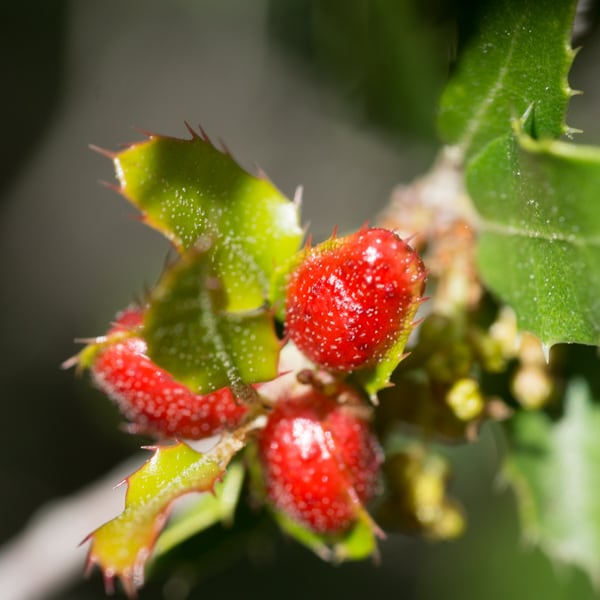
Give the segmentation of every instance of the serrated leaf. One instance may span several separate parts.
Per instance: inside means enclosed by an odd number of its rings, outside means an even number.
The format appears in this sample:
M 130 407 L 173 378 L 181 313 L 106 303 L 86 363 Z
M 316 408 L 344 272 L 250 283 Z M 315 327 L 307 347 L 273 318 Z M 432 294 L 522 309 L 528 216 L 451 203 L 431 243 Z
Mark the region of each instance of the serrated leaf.
M 216 482 L 222 475 L 231 458 L 244 445 L 238 436 L 225 435 L 213 449 L 202 455 L 183 443 L 167 447 L 157 447 L 151 459 L 125 481 L 128 486 L 124 511 L 120 515 L 103 525 L 90 536 L 91 544 L 88 557 L 88 565 L 99 564 L 109 589 L 115 577 L 120 578 L 127 593 L 133 595 L 136 589 L 142 585 L 144 576 L 144 566 L 152 551 L 157 536 L 164 525 L 170 506 L 174 500 L 187 493 L 212 491 Z
M 525 536 L 531 542 L 538 545 L 555 560 L 579 566 L 591 577 L 596 587 L 600 587 L 600 458 L 600 407 L 592 401 L 586 384 L 581 380 L 568 386 L 564 416 L 557 423 L 553 422 L 543 413 L 521 411 L 515 416 L 511 433 L 513 447 L 506 462 L 505 476 L 515 489 Z
M 413 328 L 410 326 L 403 330 L 390 348 L 386 351 L 384 356 L 379 361 L 376 366 L 355 371 L 355 377 L 368 394 L 372 401 L 376 402 L 376 396 L 378 392 L 393 385 L 391 381 L 391 376 L 406 355 L 404 351 L 408 340 Z M 410 312 L 407 312 L 406 321 L 410 323 L 414 318 L 418 308 L 418 303 L 414 303 Z
M 536 108 L 531 133 L 535 138 L 558 137 L 566 132 L 565 115 L 569 98 L 572 93 L 567 82 L 567 75 L 575 53 L 570 47 L 570 38 L 576 4 L 576 0 L 502 0 L 486 4 L 476 33 L 467 48 L 459 58 L 457 71 L 450 81 L 442 96 L 438 126 L 445 141 L 459 146 L 467 157 L 471 157 L 495 138 L 509 131 L 512 118 L 522 114 L 531 104 Z
M 600 343 L 600 204 L 596 201 L 600 182 L 600 149 L 580 146 L 549 140 L 538 142 L 520 132 L 494 140 L 470 165 L 466 174 L 468 190 L 481 217 L 478 256 L 480 273 L 487 286 L 516 311 L 520 328 L 534 333 L 547 345 L 561 342 Z
M 222 480 L 216 483 L 213 494 L 202 494 L 193 505 L 171 522 L 158 539 L 153 555 L 158 556 L 167 552 L 192 536 L 220 522 L 227 525 L 231 524 L 241 491 L 244 478 L 244 467 L 240 464 L 235 462 L 228 467 Z
M 181 252 L 195 244 L 199 238 L 207 236 L 214 241 L 215 249 L 212 258 L 226 292 L 227 310 L 242 311 L 259 307 L 267 296 L 271 274 L 274 268 L 298 249 L 303 234 L 298 222 L 298 206 L 290 201 L 264 176 L 256 177 L 249 174 L 236 163 L 229 153 L 217 150 L 206 136 L 193 133 L 190 141 L 160 136 L 150 136 L 149 140 L 135 144 L 114 156 L 114 162 L 122 193 L 142 211 L 146 223 L 162 232 Z
M 220 272 L 215 271 L 213 254 L 217 249 L 206 240 L 205 247 L 192 247 L 166 270 L 150 297 L 144 320 L 144 337 L 147 342 L 149 355 L 156 363 L 195 392 L 206 393 L 229 386 L 238 394 L 242 385 L 271 380 L 276 376 L 280 344 L 274 329 L 272 316 L 266 307 L 243 313 L 226 312 L 225 290 L 221 284 Z

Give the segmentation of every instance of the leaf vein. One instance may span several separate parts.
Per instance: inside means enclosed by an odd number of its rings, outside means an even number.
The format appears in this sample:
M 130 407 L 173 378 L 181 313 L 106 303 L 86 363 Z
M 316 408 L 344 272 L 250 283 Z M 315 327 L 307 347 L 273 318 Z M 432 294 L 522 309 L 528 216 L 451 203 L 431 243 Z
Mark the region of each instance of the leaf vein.
M 522 31 L 522 25 L 525 18 L 522 13 L 520 20 L 515 25 L 514 34 L 511 38 L 505 57 L 505 61 L 498 71 L 498 77 L 492 85 L 486 97 L 484 98 L 468 124 L 464 134 L 458 145 L 465 154 L 468 147 L 469 147 L 488 111 L 503 88 L 504 82 L 509 72 L 509 68 L 516 45 L 519 37 L 517 32 Z
M 573 234 L 569 235 L 558 232 L 544 232 L 520 228 L 513 225 L 499 223 L 491 221 L 481 220 L 480 225 L 483 232 L 490 232 L 497 233 L 508 236 L 518 236 L 533 239 L 540 239 L 550 243 L 557 242 L 564 242 L 583 249 L 587 249 L 591 246 L 600 248 L 600 235 L 588 236 L 584 237 L 580 235 L 577 237 Z

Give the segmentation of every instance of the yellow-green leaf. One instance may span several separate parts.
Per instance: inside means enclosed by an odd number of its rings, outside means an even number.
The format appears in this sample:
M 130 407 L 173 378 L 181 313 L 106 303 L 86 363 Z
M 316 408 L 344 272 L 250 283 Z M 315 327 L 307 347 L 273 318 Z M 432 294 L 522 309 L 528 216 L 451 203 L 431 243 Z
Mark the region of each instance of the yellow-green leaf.
M 144 566 L 151 554 L 157 537 L 164 525 L 172 502 L 179 497 L 190 492 L 211 492 L 233 455 L 243 446 L 243 441 L 227 434 L 211 451 L 201 455 L 182 442 L 172 446 L 155 448 L 152 458 L 125 481 L 128 486 L 124 510 L 120 515 L 105 524 L 90 535 L 91 544 L 88 557 L 89 566 L 97 564 L 102 570 L 108 589 L 112 588 L 114 578 L 120 578 L 128 595 L 133 595 L 136 589 L 142 585 L 144 577 Z
M 181 253 L 205 236 L 214 241 L 212 260 L 226 292 L 226 308 L 230 311 L 243 311 L 260 306 L 266 298 L 273 269 L 297 251 L 302 235 L 298 220 L 298 206 L 284 196 L 265 176 L 253 176 L 240 167 L 228 152 L 216 149 L 205 134 L 199 135 L 190 130 L 193 138 L 185 140 L 153 135 L 147 140 L 133 145 L 114 156 L 114 163 L 122 194 L 141 210 L 146 223 L 162 232 Z

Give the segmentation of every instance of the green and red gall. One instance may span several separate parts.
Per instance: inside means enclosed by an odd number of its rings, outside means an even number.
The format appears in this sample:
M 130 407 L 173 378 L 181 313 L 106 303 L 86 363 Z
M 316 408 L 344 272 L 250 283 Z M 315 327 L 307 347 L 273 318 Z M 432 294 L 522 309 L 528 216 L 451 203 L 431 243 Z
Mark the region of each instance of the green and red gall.
M 306 256 L 291 274 L 287 288 L 286 303 L 286 333 L 302 352 L 316 364 L 332 370 L 346 372 L 376 364 L 393 344 L 412 328 L 414 315 L 423 294 L 426 276 L 426 269 L 418 254 L 392 231 L 381 228 L 367 228 L 342 238 L 334 238 L 307 251 Z
M 365 416 L 365 407 L 355 391 L 344 387 L 344 392 L 351 401 L 343 404 L 309 385 L 304 393 L 277 403 L 259 439 L 259 454 L 268 499 L 275 508 L 294 520 L 318 533 L 325 534 L 341 533 L 352 525 L 378 490 L 379 467 L 382 461 L 382 452 Z

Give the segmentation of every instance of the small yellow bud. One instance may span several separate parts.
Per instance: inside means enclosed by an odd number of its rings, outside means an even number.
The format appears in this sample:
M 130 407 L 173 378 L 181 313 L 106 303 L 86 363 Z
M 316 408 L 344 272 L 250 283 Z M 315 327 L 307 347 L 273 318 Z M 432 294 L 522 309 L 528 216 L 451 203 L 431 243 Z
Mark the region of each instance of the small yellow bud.
M 525 408 L 533 410 L 539 409 L 546 405 L 553 393 L 554 387 L 552 379 L 546 370 L 542 367 L 530 364 L 522 366 L 515 375 L 511 383 L 511 392 L 521 405 Z
M 456 417 L 463 421 L 469 421 L 479 416 L 484 408 L 484 400 L 481 394 L 477 381 L 471 378 L 464 378 L 456 381 L 449 390 L 446 396 L 446 401 L 452 410 Z
M 437 539 L 444 540 L 453 539 L 462 535 L 466 526 L 464 514 L 460 506 L 455 502 L 451 500 L 446 500 L 440 508 L 440 512 L 437 520 L 429 530 L 429 536 Z

